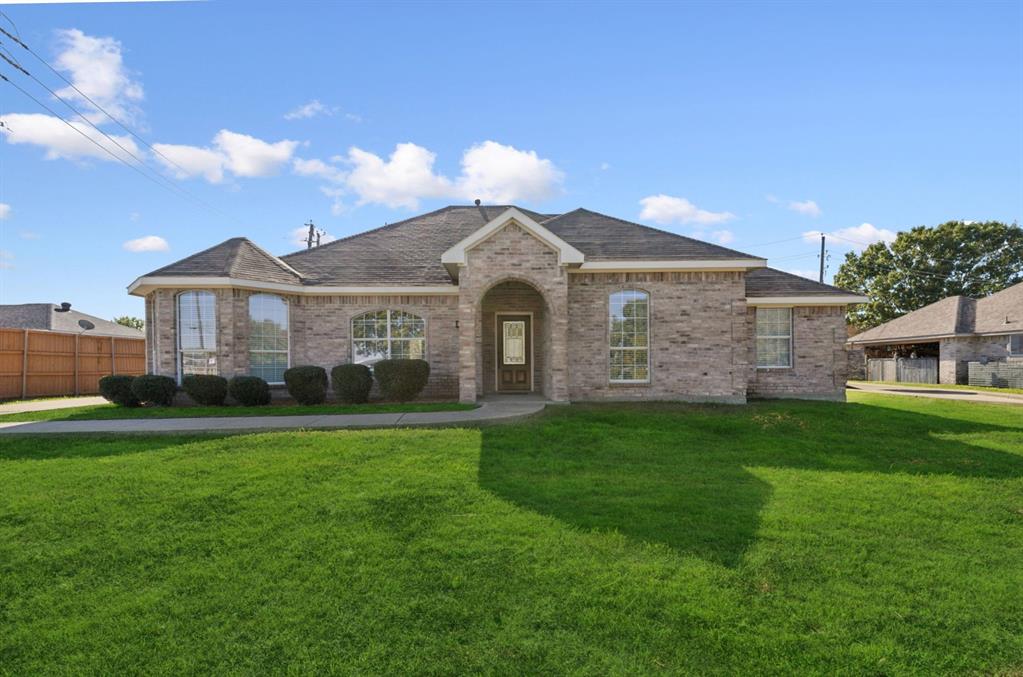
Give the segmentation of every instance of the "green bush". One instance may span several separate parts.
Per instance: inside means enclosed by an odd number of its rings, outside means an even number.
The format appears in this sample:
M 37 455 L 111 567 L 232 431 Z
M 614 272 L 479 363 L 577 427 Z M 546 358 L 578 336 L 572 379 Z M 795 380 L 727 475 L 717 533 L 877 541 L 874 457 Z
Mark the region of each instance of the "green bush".
M 147 374 L 135 378 L 131 386 L 133 395 L 142 403 L 160 406 L 170 406 L 177 390 L 177 384 L 173 378 L 159 375 Z
M 305 405 L 312 405 L 324 403 L 326 397 L 328 382 L 326 370 L 321 367 L 308 365 L 289 368 L 284 373 L 284 380 L 289 394 L 299 403 Z
M 182 381 L 182 390 L 197 404 L 207 406 L 219 406 L 223 405 L 227 395 L 227 380 L 221 376 L 213 375 L 199 375 L 195 374 L 186 376 Z
M 140 405 L 139 401 L 134 395 L 132 391 L 132 384 L 136 377 L 129 375 L 109 375 L 102 377 L 99 381 L 99 390 L 102 397 L 111 402 L 120 406 L 131 407 L 136 407 Z
M 373 372 L 386 399 L 402 402 L 411 400 L 418 396 L 426 386 L 430 372 L 430 367 L 427 361 L 414 359 L 410 360 L 392 359 L 377 362 L 374 366 Z
M 334 367 L 331 371 L 331 382 L 335 395 L 340 402 L 351 404 L 364 403 L 368 401 L 373 382 L 372 372 L 365 365 L 357 364 L 345 364 Z
M 261 406 L 270 404 L 271 398 L 269 386 L 264 379 L 253 376 L 234 376 L 228 383 L 228 392 L 232 399 L 244 406 Z

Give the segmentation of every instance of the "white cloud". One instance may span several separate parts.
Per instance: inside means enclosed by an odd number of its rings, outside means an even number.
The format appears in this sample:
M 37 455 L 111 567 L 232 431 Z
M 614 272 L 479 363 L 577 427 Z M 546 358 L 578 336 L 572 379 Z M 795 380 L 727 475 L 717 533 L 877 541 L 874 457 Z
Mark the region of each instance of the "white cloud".
M 15 267 L 13 261 L 14 257 L 13 253 L 6 250 L 0 250 L 0 270 L 12 269 Z
M 819 270 L 790 269 L 785 269 L 785 272 L 791 273 L 791 274 L 817 281 L 819 277 Z
M 675 223 L 709 225 L 723 223 L 734 219 L 735 215 L 729 212 L 713 212 L 698 208 L 688 200 L 684 198 L 658 194 L 641 199 L 640 203 L 643 207 L 640 215 L 640 219 L 648 219 L 661 224 L 670 224 Z
M 397 144 L 394 151 L 386 161 L 374 154 L 355 147 L 349 149 L 347 160 L 353 167 L 346 180 L 347 187 L 358 195 L 359 204 L 378 203 L 392 208 L 403 207 L 416 210 L 420 199 L 445 197 L 453 193 L 453 186 L 449 180 L 432 172 L 436 155 L 425 148 L 412 143 Z
M 465 150 L 462 161 L 462 174 L 457 183 L 457 194 L 466 199 L 480 199 L 486 202 L 499 203 L 510 203 L 520 201 L 539 201 L 552 197 L 559 191 L 564 175 L 550 160 L 540 158 L 535 151 L 525 151 L 489 140 Z
M 294 173 L 301 176 L 316 177 L 335 183 L 339 183 L 343 181 L 346 175 L 342 170 L 319 159 L 307 159 L 295 158 L 293 161 L 293 169 Z
M 284 115 L 284 119 L 289 120 L 306 119 L 315 117 L 319 115 L 331 116 L 335 113 L 336 109 L 325 105 L 317 99 L 313 100 L 290 111 Z
M 821 210 L 814 200 L 807 200 L 805 201 L 789 201 L 787 205 L 787 209 L 812 217 L 817 217 L 821 215 Z
M 46 149 L 46 159 L 70 159 L 92 158 L 108 161 L 116 160 L 103 149 L 109 150 L 113 155 L 131 164 L 138 164 L 128 153 L 139 157 L 139 150 L 133 139 L 128 136 L 109 135 L 122 147 L 116 145 L 90 126 L 82 122 L 69 121 L 74 130 L 57 117 L 43 114 L 30 114 L 13 113 L 4 115 L 5 129 L 4 135 L 8 143 L 37 145 Z
M 75 87 L 105 109 L 114 117 L 123 122 L 133 121 L 140 116 L 138 104 L 144 97 L 142 85 L 131 77 L 123 63 L 121 42 L 109 37 L 97 37 L 88 35 L 77 29 L 57 30 L 58 41 L 62 49 L 54 61 L 54 66 L 69 75 Z M 106 117 L 100 113 L 72 87 L 66 87 L 56 92 L 62 97 L 69 100 L 78 107 L 90 110 L 92 122 L 98 122 Z
M 610 163 L 606 162 L 602 162 L 598 168 L 602 171 L 606 171 L 610 169 L 611 167 Z
M 164 144 L 154 144 L 154 148 L 161 154 L 155 157 L 178 178 L 201 176 L 211 183 L 220 183 L 228 171 L 238 177 L 264 177 L 274 175 L 290 161 L 299 142 L 286 140 L 271 143 L 252 136 L 223 129 L 214 137 L 212 147 L 200 147 L 188 145 Z
M 712 239 L 716 242 L 723 245 L 731 243 L 735 239 L 733 233 L 728 230 L 724 229 L 711 232 Z
M 364 120 L 361 116 L 353 113 L 348 112 L 344 114 L 345 118 L 350 121 L 356 123 L 360 123 Z
M 869 223 L 863 223 L 858 226 L 839 229 L 826 234 L 830 246 L 840 247 L 859 251 L 876 242 L 892 243 L 896 238 L 898 233 L 887 229 L 880 229 Z M 810 243 L 819 244 L 821 231 L 808 231 L 803 233 L 804 240 Z
M 341 188 L 326 186 L 321 186 L 320 191 L 332 200 L 331 209 L 331 214 L 335 216 L 341 216 L 347 209 L 342 199 L 345 191 Z
M 769 202 L 773 204 L 777 204 L 781 201 L 775 195 L 771 194 L 766 194 L 765 199 Z
M 149 235 L 140 238 L 126 241 L 122 245 L 125 250 L 136 253 L 147 252 L 169 251 L 169 244 L 165 239 L 159 236 Z
M 10 204 L 4 203 L 0 203 L 0 220 L 3 220 L 9 218 L 12 212 L 12 208 Z
M 18 234 L 21 239 L 26 240 L 36 240 L 41 238 L 41 236 L 38 232 L 27 230 L 21 230 Z
M 308 235 L 308 226 L 301 226 L 291 230 L 291 241 L 295 246 L 302 247 L 307 247 L 306 239 Z M 320 231 L 320 244 L 322 245 L 336 240 L 336 237 L 320 229 L 316 229 Z
M 136 211 L 134 211 L 129 214 L 129 220 L 133 222 L 137 222 L 139 221 L 141 217 L 141 213 Z

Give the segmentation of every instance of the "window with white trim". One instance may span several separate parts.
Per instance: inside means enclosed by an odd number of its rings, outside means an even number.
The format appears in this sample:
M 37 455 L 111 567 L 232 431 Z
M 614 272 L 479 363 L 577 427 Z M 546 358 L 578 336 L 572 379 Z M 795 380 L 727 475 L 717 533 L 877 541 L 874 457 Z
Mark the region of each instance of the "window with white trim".
M 645 383 L 649 381 L 649 295 L 645 292 L 637 290 L 626 290 L 610 294 L 609 300 L 609 340 L 610 344 L 609 379 L 611 383 Z
M 422 317 L 403 311 L 389 309 L 365 313 L 352 319 L 353 363 L 370 365 L 382 359 L 425 359 L 425 321 Z
M 1009 336 L 1008 345 L 1008 351 L 1009 355 L 1015 357 L 1019 356 L 1023 357 L 1023 334 L 1014 334 Z
M 758 368 L 784 368 L 792 366 L 792 308 L 767 308 L 757 307 L 756 312 L 756 363 Z
M 288 368 L 289 358 L 289 310 L 287 301 L 280 296 L 260 293 L 249 296 L 249 375 L 260 377 L 268 383 L 282 383 L 284 371 Z
M 177 298 L 179 369 L 179 376 L 183 377 L 192 374 L 217 374 L 216 311 L 216 299 L 214 293 L 207 291 L 187 291 L 179 294 Z

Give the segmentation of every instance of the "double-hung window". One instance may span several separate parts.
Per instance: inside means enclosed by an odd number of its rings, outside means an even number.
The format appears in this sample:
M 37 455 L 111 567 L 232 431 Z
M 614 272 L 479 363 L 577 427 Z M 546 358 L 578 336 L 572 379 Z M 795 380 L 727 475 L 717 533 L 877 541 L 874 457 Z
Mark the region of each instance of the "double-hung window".
M 185 291 L 177 296 L 179 371 L 181 377 L 192 374 L 217 374 L 216 313 L 216 299 L 214 293 L 207 291 Z
M 609 338 L 610 344 L 609 381 L 613 383 L 649 383 L 649 293 L 637 290 L 627 290 L 613 293 L 609 296 Z
M 1015 334 L 1009 336 L 1008 345 L 1008 352 L 1010 356 L 1017 357 L 1023 357 L 1023 334 Z
M 757 307 L 756 312 L 756 363 L 758 368 L 784 368 L 792 366 L 792 308 L 765 308 Z
M 282 383 L 284 379 L 284 371 L 288 368 L 289 354 L 289 317 L 287 300 L 279 296 L 270 294 L 254 294 L 249 297 L 249 367 L 250 375 L 257 376 L 269 383 Z

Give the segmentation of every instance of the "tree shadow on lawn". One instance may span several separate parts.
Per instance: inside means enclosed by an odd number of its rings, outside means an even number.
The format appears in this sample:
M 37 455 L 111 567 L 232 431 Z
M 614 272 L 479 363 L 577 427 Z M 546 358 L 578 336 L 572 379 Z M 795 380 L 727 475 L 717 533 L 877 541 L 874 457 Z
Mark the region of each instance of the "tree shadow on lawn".
M 796 403 L 757 403 L 741 407 L 676 405 L 580 405 L 554 410 L 527 425 L 484 427 L 478 479 L 482 487 L 515 504 L 585 529 L 613 529 L 640 541 L 658 543 L 732 568 L 755 539 L 762 509 L 770 498 L 771 486 L 746 468 L 773 467 L 840 472 L 875 472 L 919 475 L 944 474 L 962 477 L 1005 478 L 1023 476 L 1023 424 L 1018 428 L 971 422 L 861 404 L 804 402 Z M 980 433 L 1020 436 L 1020 456 L 969 444 L 948 437 Z

